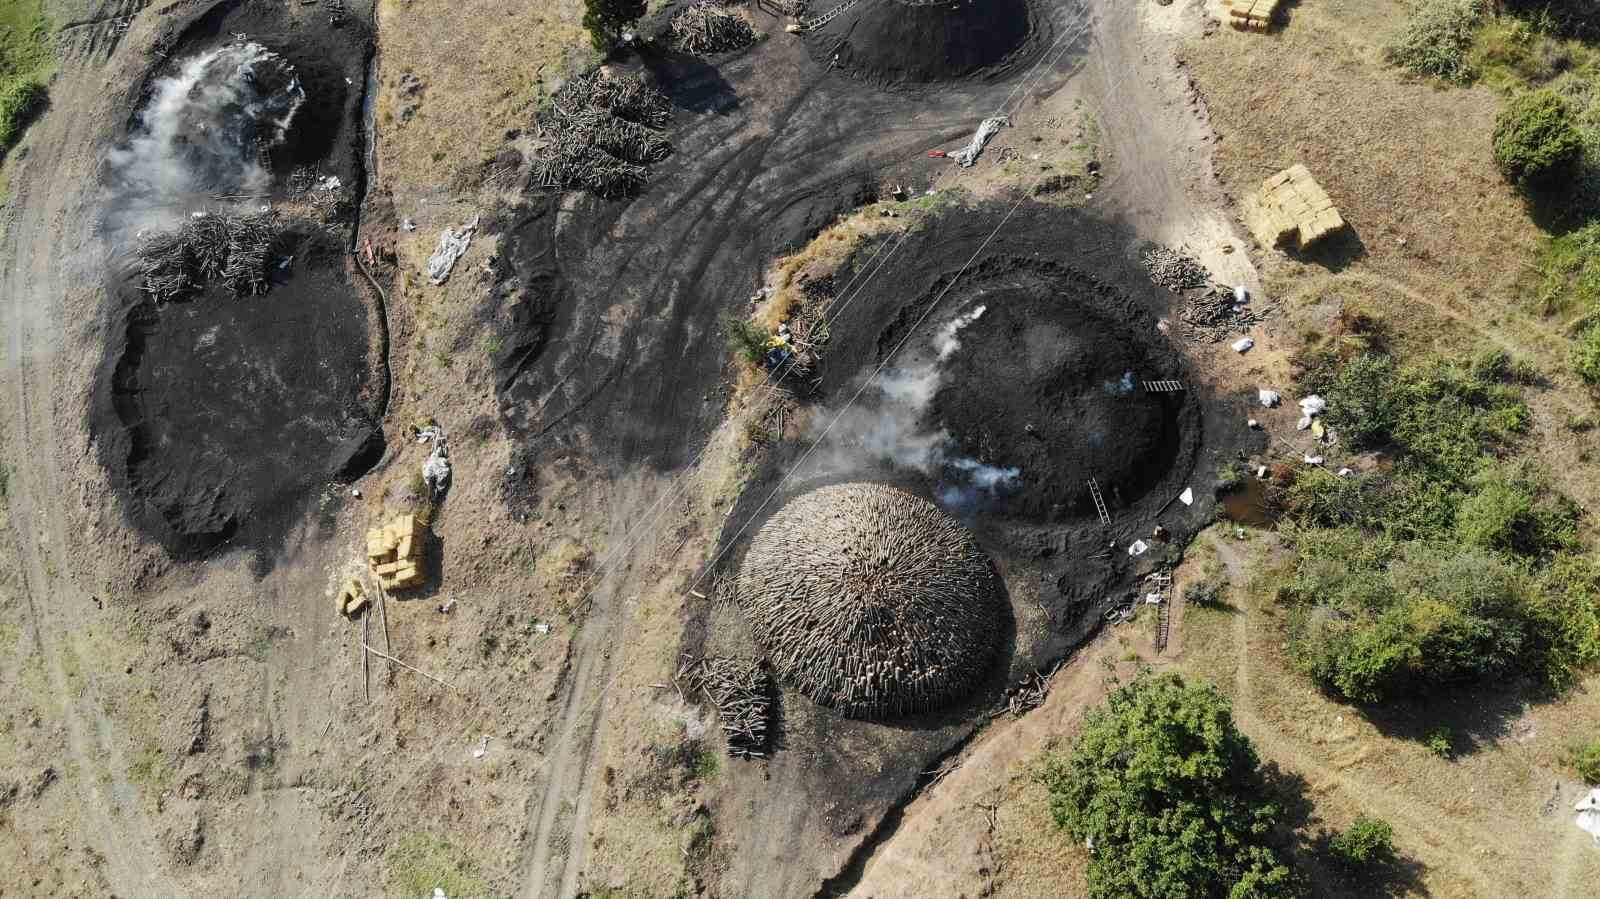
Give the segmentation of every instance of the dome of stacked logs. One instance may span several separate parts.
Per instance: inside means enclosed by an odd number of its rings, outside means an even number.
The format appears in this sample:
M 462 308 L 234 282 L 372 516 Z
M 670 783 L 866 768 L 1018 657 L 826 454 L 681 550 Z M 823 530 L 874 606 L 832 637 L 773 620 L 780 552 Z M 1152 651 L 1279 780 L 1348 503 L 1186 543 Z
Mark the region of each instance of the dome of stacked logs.
M 845 484 L 821 488 L 795 499 L 774 516 L 754 538 L 737 578 L 738 601 L 779 675 L 808 697 L 853 718 L 885 718 L 934 710 L 966 694 L 987 675 L 995 652 L 998 620 L 995 576 L 989 561 L 968 531 L 929 502 L 888 486 L 869 484 Z

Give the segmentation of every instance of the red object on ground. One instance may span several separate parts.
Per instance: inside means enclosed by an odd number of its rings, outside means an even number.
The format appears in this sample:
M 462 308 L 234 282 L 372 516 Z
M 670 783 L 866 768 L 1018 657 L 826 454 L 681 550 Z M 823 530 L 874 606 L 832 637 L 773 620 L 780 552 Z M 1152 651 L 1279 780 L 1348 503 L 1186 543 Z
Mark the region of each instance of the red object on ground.
M 946 158 L 947 156 L 946 152 L 941 150 L 932 150 L 927 153 L 928 158 Z
M 369 235 L 364 242 L 363 249 L 365 256 L 366 262 L 369 267 L 375 266 L 375 255 L 371 239 Z

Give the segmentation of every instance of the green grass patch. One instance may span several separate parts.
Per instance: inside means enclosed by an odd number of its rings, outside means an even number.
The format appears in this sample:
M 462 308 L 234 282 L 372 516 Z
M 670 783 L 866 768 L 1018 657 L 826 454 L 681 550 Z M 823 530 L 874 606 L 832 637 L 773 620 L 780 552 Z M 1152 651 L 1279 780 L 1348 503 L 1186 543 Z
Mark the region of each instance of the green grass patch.
M 1600 311 L 1600 219 L 1582 228 L 1547 239 L 1534 265 L 1539 275 L 1539 286 L 1536 298 L 1541 312 L 1547 315 L 1592 315 Z
M 1388 61 L 1417 74 L 1463 84 L 1471 80 L 1470 53 L 1475 43 L 1478 28 L 1484 20 L 1487 7 L 1485 0 L 1422 0 L 1404 25 L 1391 39 L 1386 51 Z
M 0 5 L 0 159 L 13 147 L 31 118 L 42 108 L 45 98 L 44 81 L 53 62 L 51 28 L 43 9 L 42 0 L 20 0 Z
M 440 888 L 452 899 L 467 899 L 489 895 L 489 888 L 469 858 L 450 844 L 428 834 L 414 833 L 403 836 L 386 852 L 387 878 L 394 895 L 422 897 L 431 896 L 435 888 Z

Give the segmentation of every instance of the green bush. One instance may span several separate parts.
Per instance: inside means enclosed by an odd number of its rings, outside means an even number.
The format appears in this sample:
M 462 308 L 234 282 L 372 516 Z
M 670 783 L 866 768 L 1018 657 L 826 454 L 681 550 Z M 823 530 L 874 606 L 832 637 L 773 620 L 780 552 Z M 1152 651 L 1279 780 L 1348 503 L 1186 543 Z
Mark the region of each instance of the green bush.
M 768 336 L 761 328 L 747 319 L 731 314 L 726 314 L 721 319 L 721 326 L 728 349 L 752 365 L 760 365 L 764 361 Z
M 1449 759 L 1454 755 L 1454 735 L 1451 729 L 1447 727 L 1439 727 L 1429 733 L 1424 742 L 1428 749 L 1440 758 Z
M 1493 139 L 1493 152 L 1497 166 L 1506 178 L 1520 184 L 1542 183 L 1572 173 L 1583 154 L 1583 140 L 1576 126 L 1571 108 L 1564 98 L 1550 88 L 1523 93 L 1512 99 L 1497 116 Z
M 1527 17 L 1542 29 L 1565 36 L 1588 39 L 1600 39 L 1600 5 L 1593 0 L 1504 0 L 1505 7 L 1512 12 Z
M 1367 869 L 1392 863 L 1395 858 L 1393 843 L 1393 828 L 1384 820 L 1361 814 L 1350 827 L 1335 834 L 1330 841 L 1329 848 L 1336 859 L 1345 866 L 1355 869 Z
M 1600 385 L 1600 322 L 1588 326 L 1573 343 L 1569 351 L 1569 360 L 1574 372 L 1585 382 L 1591 385 Z
M 1455 528 L 1458 538 L 1467 545 L 1530 558 L 1545 556 L 1566 549 L 1576 548 L 1579 508 L 1565 497 L 1551 496 L 1542 476 L 1529 463 L 1486 465 L 1470 482 L 1471 492 L 1462 501 L 1457 511 Z
M 1578 312 L 1600 313 L 1600 218 L 1583 227 L 1550 239 L 1541 250 L 1537 264 L 1541 280 L 1538 295 L 1541 313 L 1548 315 Z
M 45 86 L 34 77 L 22 77 L 9 80 L 0 91 L 0 157 L 4 156 L 15 144 L 31 119 L 42 106 L 46 92 Z
M 1470 79 L 1470 70 L 1467 64 L 1468 54 L 1473 45 L 1476 31 L 1486 12 L 1486 0 L 1422 0 L 1398 34 L 1391 39 L 1386 55 L 1390 62 L 1417 73 L 1455 82 L 1464 82 Z
M 1286 897 L 1300 894 L 1297 879 L 1266 838 L 1280 811 L 1267 797 L 1256 751 L 1235 726 L 1228 701 L 1213 686 L 1189 687 L 1176 674 L 1144 674 L 1109 696 L 1104 705 L 1091 711 L 1067 758 L 1049 758 L 1040 776 L 1050 793 L 1053 821 L 1079 843 L 1093 847 L 1088 869 L 1089 894 L 1106 899 L 1134 897 Z
M 1600 736 L 1575 749 L 1571 763 L 1583 781 L 1590 785 L 1600 785 Z

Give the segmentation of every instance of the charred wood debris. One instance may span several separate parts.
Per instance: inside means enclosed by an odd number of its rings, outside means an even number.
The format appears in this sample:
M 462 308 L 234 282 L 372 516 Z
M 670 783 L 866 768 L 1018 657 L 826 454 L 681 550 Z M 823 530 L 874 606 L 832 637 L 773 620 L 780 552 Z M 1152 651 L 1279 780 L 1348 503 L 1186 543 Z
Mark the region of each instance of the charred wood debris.
M 1243 334 L 1272 314 L 1276 308 L 1273 304 L 1250 305 L 1247 300 L 1236 288 L 1216 283 L 1207 269 L 1189 254 L 1163 246 L 1155 246 L 1141 254 L 1141 260 L 1152 282 L 1186 298 L 1178 316 L 1184 327 L 1184 333 L 1189 339 L 1219 342 L 1238 334 Z

